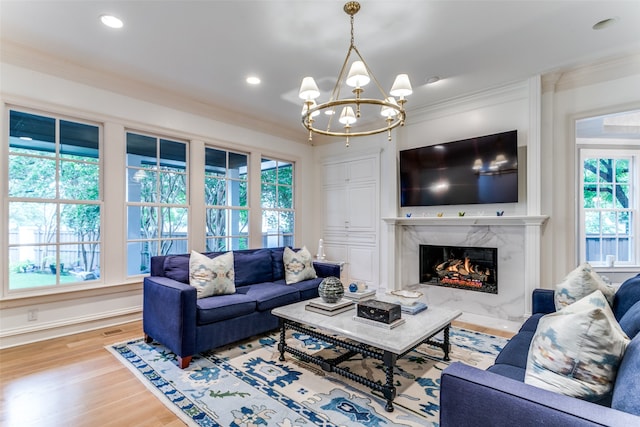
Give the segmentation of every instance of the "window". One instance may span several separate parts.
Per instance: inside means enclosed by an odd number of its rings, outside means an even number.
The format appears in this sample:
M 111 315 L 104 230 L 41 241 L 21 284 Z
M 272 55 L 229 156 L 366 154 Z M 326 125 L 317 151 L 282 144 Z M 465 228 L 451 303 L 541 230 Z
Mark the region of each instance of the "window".
M 206 247 L 207 251 L 219 251 L 248 249 L 248 211 L 247 194 L 248 182 L 247 165 L 248 155 L 210 148 L 205 148 L 205 173 Z
M 293 163 L 274 159 L 262 158 L 261 163 L 261 196 L 263 247 L 294 246 L 294 222 L 295 218 L 294 203 L 294 167 Z
M 8 163 L 8 177 L 9 291 L 64 285 L 98 279 L 100 275 L 101 225 L 101 185 L 100 152 L 101 126 L 53 116 L 10 110 L 9 114 Z
M 127 272 L 128 276 L 149 273 L 151 256 L 186 253 L 188 246 L 188 207 L 186 143 L 164 139 L 159 137 L 128 132 L 126 136 L 127 184 Z
M 580 259 L 596 266 L 611 266 L 611 260 L 615 266 L 640 266 L 640 252 L 638 235 L 639 219 L 639 210 L 638 201 L 640 189 L 639 170 L 640 150 L 627 148 L 638 143 L 639 136 L 623 132 L 625 121 L 619 122 L 620 114 L 577 121 L 577 140 L 580 145 L 581 176 L 580 185 L 581 202 L 580 207 L 580 228 L 581 232 Z M 635 118 L 640 122 L 640 114 L 636 113 Z

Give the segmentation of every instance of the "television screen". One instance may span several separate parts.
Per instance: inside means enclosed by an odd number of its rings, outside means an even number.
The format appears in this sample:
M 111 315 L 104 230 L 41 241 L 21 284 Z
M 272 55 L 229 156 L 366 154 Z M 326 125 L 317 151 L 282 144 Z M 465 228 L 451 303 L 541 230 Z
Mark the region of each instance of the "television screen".
M 401 206 L 425 206 L 506 203 L 518 202 L 518 185 L 517 130 L 401 151 L 399 153 Z

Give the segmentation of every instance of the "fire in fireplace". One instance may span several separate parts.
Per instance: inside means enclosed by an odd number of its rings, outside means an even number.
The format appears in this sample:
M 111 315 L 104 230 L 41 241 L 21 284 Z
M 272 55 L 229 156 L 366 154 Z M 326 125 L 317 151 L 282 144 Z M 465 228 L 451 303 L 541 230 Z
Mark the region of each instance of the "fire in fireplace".
M 436 245 L 420 245 L 419 252 L 420 283 L 497 294 L 498 290 L 497 283 L 497 248 L 440 246 Z

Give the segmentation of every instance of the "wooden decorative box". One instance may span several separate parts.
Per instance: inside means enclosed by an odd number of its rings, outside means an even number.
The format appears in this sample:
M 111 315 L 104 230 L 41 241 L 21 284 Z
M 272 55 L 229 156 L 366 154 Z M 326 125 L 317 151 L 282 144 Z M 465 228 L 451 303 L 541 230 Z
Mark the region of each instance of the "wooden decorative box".
M 384 323 L 389 324 L 400 318 L 401 318 L 401 307 L 399 304 L 395 304 L 372 299 L 358 302 L 357 307 L 357 316 L 368 319 Z

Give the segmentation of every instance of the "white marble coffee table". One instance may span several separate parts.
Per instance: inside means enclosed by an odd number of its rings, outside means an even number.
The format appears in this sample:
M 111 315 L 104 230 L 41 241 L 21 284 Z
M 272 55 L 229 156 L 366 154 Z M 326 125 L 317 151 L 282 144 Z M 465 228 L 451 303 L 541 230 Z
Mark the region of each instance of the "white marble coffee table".
M 280 360 L 284 361 L 284 353 L 288 352 L 304 361 L 318 365 L 328 372 L 334 372 L 373 389 L 381 392 L 387 401 L 385 409 L 389 412 L 393 411 L 393 402 L 396 392 L 393 382 L 393 368 L 397 360 L 421 344 L 426 343 L 442 348 L 444 353 L 444 360 L 449 360 L 449 330 L 451 322 L 461 315 L 461 311 L 438 307 L 430 307 L 426 310 L 414 315 L 402 313 L 405 323 L 393 329 L 388 329 L 357 322 L 353 318 L 356 312 L 355 307 L 351 310 L 333 316 L 329 316 L 309 311 L 304 308 L 308 300 L 273 309 L 272 314 L 281 318 L 282 324 L 279 347 Z M 298 349 L 287 346 L 285 338 L 286 329 L 291 329 L 308 335 L 347 350 L 344 354 L 334 359 L 329 360 L 308 354 Z M 357 354 L 383 361 L 386 375 L 386 383 L 382 385 L 337 366 Z M 441 331 L 445 332 L 443 342 L 435 342 L 430 339 Z M 327 335 L 326 331 L 340 336 Z

